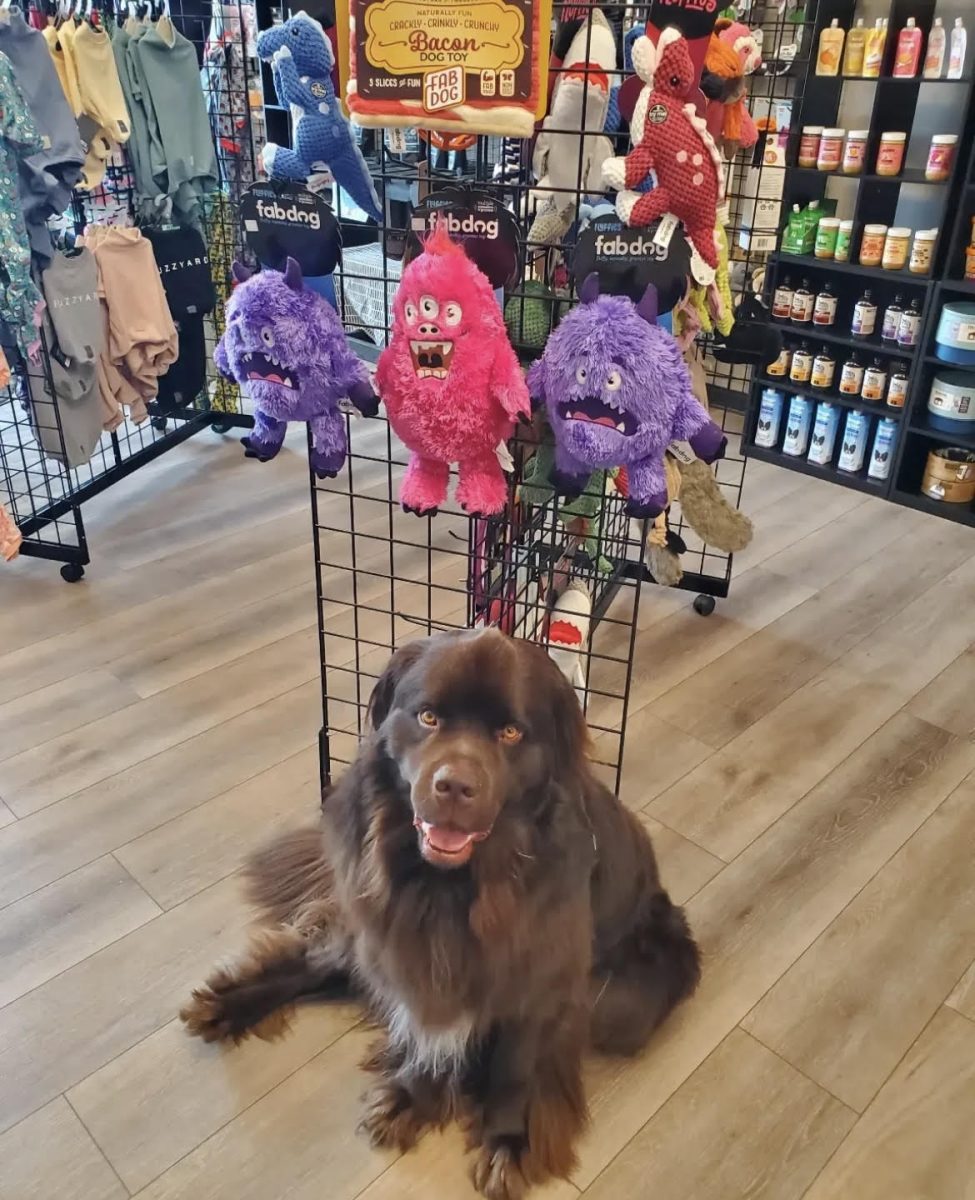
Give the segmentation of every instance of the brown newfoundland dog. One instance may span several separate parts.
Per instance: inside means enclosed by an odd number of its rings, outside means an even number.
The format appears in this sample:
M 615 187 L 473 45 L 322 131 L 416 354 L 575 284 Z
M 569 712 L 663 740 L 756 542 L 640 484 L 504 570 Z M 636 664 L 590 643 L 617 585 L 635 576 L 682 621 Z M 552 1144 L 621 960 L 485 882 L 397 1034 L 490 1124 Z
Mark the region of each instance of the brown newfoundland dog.
M 351 992 L 362 997 L 384 1034 L 367 1066 L 382 1077 L 368 1096 L 362 1127 L 376 1146 L 410 1147 L 424 1130 L 459 1116 L 466 1124 L 476 1153 L 472 1182 L 490 1200 L 517 1200 L 529 1185 L 569 1174 L 575 1164 L 574 1143 L 587 1118 L 580 1066 L 587 1046 L 611 1053 L 634 1053 L 699 979 L 699 956 L 683 916 L 661 887 L 651 842 L 641 825 L 593 775 L 587 761 L 587 728 L 573 689 L 542 648 L 489 630 L 441 635 L 407 646 L 395 654 L 371 697 L 371 730 L 351 768 L 323 802 L 323 827 L 284 835 L 255 857 L 248 868 L 251 896 L 261 912 L 260 926 L 244 959 L 214 973 L 181 1014 L 190 1031 L 208 1040 L 280 1035 L 296 1000 Z

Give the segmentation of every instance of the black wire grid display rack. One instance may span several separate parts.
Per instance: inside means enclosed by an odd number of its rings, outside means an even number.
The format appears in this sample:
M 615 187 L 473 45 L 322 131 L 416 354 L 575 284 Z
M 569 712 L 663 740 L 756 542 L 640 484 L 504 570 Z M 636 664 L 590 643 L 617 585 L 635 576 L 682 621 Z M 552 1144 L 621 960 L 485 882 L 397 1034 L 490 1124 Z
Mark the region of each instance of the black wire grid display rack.
M 408 455 L 382 416 L 372 419 L 349 418 L 350 450 L 347 467 L 336 480 L 312 480 L 321 645 L 324 722 L 320 746 L 323 783 L 353 758 L 364 726 L 369 695 L 393 648 L 436 630 L 494 624 L 514 635 L 546 642 L 568 587 L 585 592 L 591 605 L 588 639 L 579 651 L 574 679 L 594 737 L 596 761 L 612 787 L 620 784 L 641 587 L 653 580 L 644 555 L 649 523 L 627 518 L 624 499 L 611 482 L 590 498 L 592 518 L 587 525 L 563 510 L 554 496 L 541 500 L 525 488 L 525 472 L 535 448 L 532 435 L 521 430 L 512 445 L 514 464 L 505 514 L 490 520 L 470 518 L 451 502 L 434 517 L 419 518 L 402 510 L 396 498 Z M 530 232 L 537 206 L 529 141 L 479 137 L 465 150 L 437 146 L 437 135 L 364 130 L 361 142 L 385 208 L 382 226 L 348 219 L 340 195 L 334 196 L 344 239 L 343 260 L 337 272 L 340 314 L 363 358 L 374 358 L 386 343 L 413 208 L 433 191 L 465 184 L 497 199 L 514 215 L 521 231 L 524 269 L 503 297 L 511 338 L 525 365 L 540 353 L 544 341 L 525 344 L 526 313 L 544 284 L 555 308 L 575 303 L 570 270 L 578 222 L 555 245 L 532 242 Z M 764 133 L 757 147 L 726 166 L 733 290 L 746 292 L 775 242 L 779 216 L 762 217 L 768 181 L 763 172 Z M 750 368 L 719 362 L 704 339 L 711 414 L 728 434 L 728 453 L 714 468 L 721 489 L 736 507 L 740 503 L 745 465 L 738 446 L 751 376 Z M 763 27 L 770 74 L 750 81 L 760 120 L 774 132 L 777 110 L 794 92 L 795 41 L 803 31 L 780 4 L 754 7 L 745 20 Z M 732 556 L 701 542 L 674 505 L 670 513 L 670 530 L 683 542 L 681 587 L 697 594 L 696 611 L 707 614 L 729 590 Z M 596 199 L 586 178 L 586 141 L 578 129 L 559 131 L 557 152 L 575 164 L 575 182 L 559 198 L 577 208 Z M 555 18 L 586 20 L 594 8 L 606 15 L 617 34 L 647 16 L 644 6 L 609 3 L 555 4 Z M 269 137 L 285 140 L 288 114 L 276 106 L 265 75 Z M 616 153 L 626 153 L 628 134 L 618 135 Z
M 206 387 L 188 405 L 164 411 L 150 401 L 148 419 L 137 425 L 128 417 L 117 429 L 105 433 L 86 464 L 68 467 L 60 410 L 53 385 L 48 344 L 43 337 L 36 362 L 11 354 L 10 386 L 0 389 L 0 497 L 23 536 L 21 553 L 62 563 L 61 574 L 66 581 L 79 581 L 90 558 L 83 513 L 86 502 L 201 431 L 209 428 L 221 434 L 253 422 L 243 411 L 238 390 L 224 380 L 218 384 L 211 351 L 220 330 L 221 300 L 215 313 L 205 322 L 208 362 Z M 236 213 L 240 192 L 256 177 L 252 114 L 261 110 L 251 102 L 251 88 L 260 87 L 259 76 L 242 51 L 241 36 L 212 39 L 211 13 L 174 2 L 170 12 L 180 31 L 197 45 L 206 65 L 201 81 L 218 150 L 219 188 L 207 201 L 201 229 L 208 251 L 218 296 L 230 293 L 232 261 L 245 253 Z M 58 225 L 57 237 L 70 243 L 89 223 L 134 224 L 136 211 L 134 184 L 126 151 L 117 147 L 100 186 L 87 194 L 75 190 L 71 206 Z M 223 4 L 221 28 L 243 30 L 245 18 L 256 24 L 246 5 Z M 95 5 L 103 20 L 123 19 L 129 12 L 124 4 L 117 14 Z M 221 131 L 234 131 L 235 136 L 221 138 Z

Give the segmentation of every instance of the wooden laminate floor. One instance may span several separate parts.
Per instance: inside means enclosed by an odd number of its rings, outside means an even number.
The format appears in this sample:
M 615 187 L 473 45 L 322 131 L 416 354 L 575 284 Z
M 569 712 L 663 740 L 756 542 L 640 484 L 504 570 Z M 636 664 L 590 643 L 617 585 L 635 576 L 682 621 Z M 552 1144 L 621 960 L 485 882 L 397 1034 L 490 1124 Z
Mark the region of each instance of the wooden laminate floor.
M 552 1200 L 974 1200 L 975 1192 L 975 535 L 965 529 L 753 462 L 744 501 L 756 524 L 755 542 L 739 559 L 731 597 L 706 621 L 690 610 L 690 595 L 649 589 L 642 605 L 624 795 L 654 833 L 666 883 L 687 910 L 706 957 L 702 987 L 635 1063 L 593 1062 L 588 1075 L 593 1118 L 575 1178 L 538 1194 Z M 406 1158 L 374 1153 L 354 1134 L 364 1034 L 354 1008 L 308 1008 L 288 1040 L 225 1052 L 185 1038 L 175 1015 L 191 984 L 242 939 L 246 919 L 233 874 L 242 856 L 270 830 L 315 814 L 318 659 L 306 478 L 295 454 L 259 468 L 232 446 L 200 438 L 104 496 L 88 510 L 94 561 L 85 584 L 67 587 L 50 564 L 24 560 L 0 569 L 0 1198 L 9 1200 L 462 1200 L 471 1196 L 457 1136 L 433 1137 Z

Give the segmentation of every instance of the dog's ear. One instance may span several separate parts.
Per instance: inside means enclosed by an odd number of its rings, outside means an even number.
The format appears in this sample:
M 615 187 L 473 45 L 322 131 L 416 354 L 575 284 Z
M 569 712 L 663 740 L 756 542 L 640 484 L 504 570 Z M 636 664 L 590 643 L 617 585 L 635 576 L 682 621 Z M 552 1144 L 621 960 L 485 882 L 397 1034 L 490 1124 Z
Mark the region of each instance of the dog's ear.
M 367 710 L 367 722 L 375 730 L 379 729 L 391 710 L 397 686 L 404 675 L 422 656 L 424 643 L 420 642 L 412 642 L 396 651 L 372 691 Z

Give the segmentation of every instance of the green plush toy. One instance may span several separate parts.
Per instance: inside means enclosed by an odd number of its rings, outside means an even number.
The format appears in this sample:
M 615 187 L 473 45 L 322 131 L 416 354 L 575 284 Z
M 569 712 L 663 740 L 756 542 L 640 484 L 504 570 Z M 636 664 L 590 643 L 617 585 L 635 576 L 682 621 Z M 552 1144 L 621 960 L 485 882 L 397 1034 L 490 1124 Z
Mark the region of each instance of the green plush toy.
M 561 504 L 558 509 L 558 518 L 568 527 L 577 521 L 584 521 L 581 544 L 600 572 L 609 574 L 613 568 L 609 560 L 599 553 L 600 520 L 604 504 L 607 478 L 615 477 L 616 471 L 596 470 L 591 476 L 583 492 L 579 497 Z M 539 445 L 535 454 L 526 466 L 518 497 L 527 505 L 542 505 L 548 502 L 554 493 L 549 480 L 550 473 L 554 466 L 554 445 L 550 431 L 546 430 L 546 437 Z
M 509 337 L 514 345 L 529 348 L 542 349 L 555 325 L 570 305 L 568 297 L 555 292 L 540 280 L 532 279 L 521 284 L 517 293 L 509 298 L 504 309 L 504 320 Z

